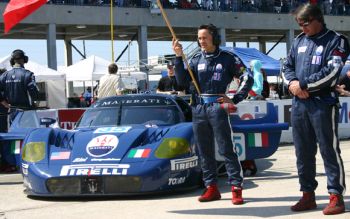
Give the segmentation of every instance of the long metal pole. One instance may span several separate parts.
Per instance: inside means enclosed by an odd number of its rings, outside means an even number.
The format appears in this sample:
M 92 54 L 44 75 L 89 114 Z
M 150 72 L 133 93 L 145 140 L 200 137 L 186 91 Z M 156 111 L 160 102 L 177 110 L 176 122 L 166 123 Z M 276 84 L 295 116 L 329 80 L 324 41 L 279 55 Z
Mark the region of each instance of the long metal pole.
M 111 53 L 112 57 L 111 55 L 112 59 L 112 64 L 114 61 L 114 35 L 113 20 L 114 20 L 113 15 L 113 0 L 110 0 L 110 21 L 111 37 L 111 49 L 112 55 Z
M 177 40 L 177 38 L 173 29 L 169 21 L 161 3 L 160 0 L 157 0 L 157 3 L 159 7 L 163 17 L 172 35 L 173 39 Z M 190 67 L 186 57 L 184 53 L 182 53 L 182 58 L 186 65 L 191 78 L 196 89 L 198 94 L 201 94 L 198 84 Z

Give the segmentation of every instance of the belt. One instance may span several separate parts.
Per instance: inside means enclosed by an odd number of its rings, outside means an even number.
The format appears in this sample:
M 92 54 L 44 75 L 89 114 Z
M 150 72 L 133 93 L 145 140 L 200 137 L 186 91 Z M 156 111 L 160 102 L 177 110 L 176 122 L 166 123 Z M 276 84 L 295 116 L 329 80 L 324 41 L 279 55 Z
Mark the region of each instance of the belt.
M 217 99 L 222 96 L 214 94 L 212 95 L 200 95 L 199 98 L 201 104 L 217 103 Z

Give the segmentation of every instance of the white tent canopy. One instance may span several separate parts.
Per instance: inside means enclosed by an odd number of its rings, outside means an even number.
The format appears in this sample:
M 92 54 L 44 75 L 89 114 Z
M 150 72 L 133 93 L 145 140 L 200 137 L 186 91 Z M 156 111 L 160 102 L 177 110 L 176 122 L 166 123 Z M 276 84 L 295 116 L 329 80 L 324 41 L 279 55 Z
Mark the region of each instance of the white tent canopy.
M 47 102 L 47 106 L 50 108 L 65 108 L 67 105 L 67 101 L 65 97 L 65 77 L 64 73 L 59 72 L 29 60 L 25 65 L 25 68 L 29 70 L 34 73 L 37 82 L 46 82 Z M 0 68 L 5 68 L 8 70 L 12 69 L 12 66 L 10 64 L 10 55 L 0 58 Z
M 76 63 L 72 65 L 61 69 L 61 71 L 66 72 L 66 81 L 95 81 L 99 80 L 104 75 L 108 73 L 108 66 L 112 63 L 104 59 L 94 55 L 87 58 Z M 135 71 L 122 70 L 118 70 L 117 74 L 123 77 L 131 76 L 137 79 L 138 81 L 147 79 L 147 74 L 143 72 Z
M 92 55 L 87 58 L 76 63 L 72 65 L 62 69 L 62 71 L 66 73 L 66 80 L 69 81 L 92 81 L 99 80 L 101 76 L 102 76 L 108 73 L 108 65 L 112 63 L 104 59 L 94 55 Z
M 35 62 L 29 60 L 28 63 L 25 64 L 25 68 L 29 70 L 34 73 L 37 82 L 40 82 L 48 80 L 65 80 L 65 76 L 64 73 L 59 72 L 50 68 L 43 66 Z M 4 68 L 8 70 L 12 69 L 12 67 L 10 64 L 10 60 L 11 56 L 9 55 L 0 59 L 0 68 Z

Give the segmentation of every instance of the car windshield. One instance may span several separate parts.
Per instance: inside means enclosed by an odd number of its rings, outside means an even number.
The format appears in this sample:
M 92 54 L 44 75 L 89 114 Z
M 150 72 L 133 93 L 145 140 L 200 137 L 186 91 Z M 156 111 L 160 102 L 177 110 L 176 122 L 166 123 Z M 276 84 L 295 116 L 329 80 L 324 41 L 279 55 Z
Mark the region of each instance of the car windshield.
M 136 124 L 145 124 L 149 123 L 159 125 L 172 125 L 180 122 L 180 114 L 178 108 L 173 105 L 171 106 L 122 106 L 122 108 L 118 107 L 109 107 L 103 108 L 101 107 L 88 109 L 83 115 L 77 126 L 78 127 L 111 126 L 125 125 Z

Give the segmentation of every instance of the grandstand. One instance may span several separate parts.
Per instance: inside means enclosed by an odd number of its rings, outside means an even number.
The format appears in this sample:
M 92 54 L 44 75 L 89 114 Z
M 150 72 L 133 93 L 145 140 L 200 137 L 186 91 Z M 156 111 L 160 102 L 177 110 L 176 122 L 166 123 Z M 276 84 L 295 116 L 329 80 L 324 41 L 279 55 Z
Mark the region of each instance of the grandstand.
M 218 26 L 222 37 L 222 43 L 249 42 L 258 42 L 261 51 L 266 53 L 266 42 L 286 42 L 287 48 L 289 48 L 292 40 L 300 31 L 295 21 L 289 13 L 296 5 L 288 4 L 288 9 L 282 9 L 282 0 L 280 5 L 269 4 L 268 7 L 258 7 L 252 3 L 246 8 L 246 0 L 231 0 L 229 5 L 223 7 L 222 0 L 209 1 L 209 8 L 207 0 L 201 0 L 196 7 L 184 8 L 177 2 L 172 2 L 166 9 L 169 19 L 179 39 L 183 41 L 196 41 L 196 28 L 203 23 L 212 23 Z M 48 3 L 14 27 L 8 34 L 0 34 L 1 39 L 47 39 L 48 66 L 57 70 L 56 51 L 56 40 L 61 39 L 65 41 L 67 56 L 67 65 L 72 64 L 72 40 L 110 40 L 110 14 L 109 1 L 77 0 L 55 0 Z M 152 1 L 118 0 L 114 5 L 113 11 L 114 17 L 114 40 L 129 40 L 136 34 L 139 47 L 139 60 L 147 60 L 147 41 L 171 41 L 171 35 L 159 11 Z M 325 16 L 328 27 L 349 36 L 350 32 L 350 18 L 344 5 L 343 10 L 336 10 L 333 14 L 338 16 Z M 7 1 L 0 1 L 0 10 L 4 11 Z M 1 17 L 0 33 L 3 33 L 3 18 Z M 251 2 L 272 2 L 263 0 Z M 235 6 L 235 2 L 240 3 Z

